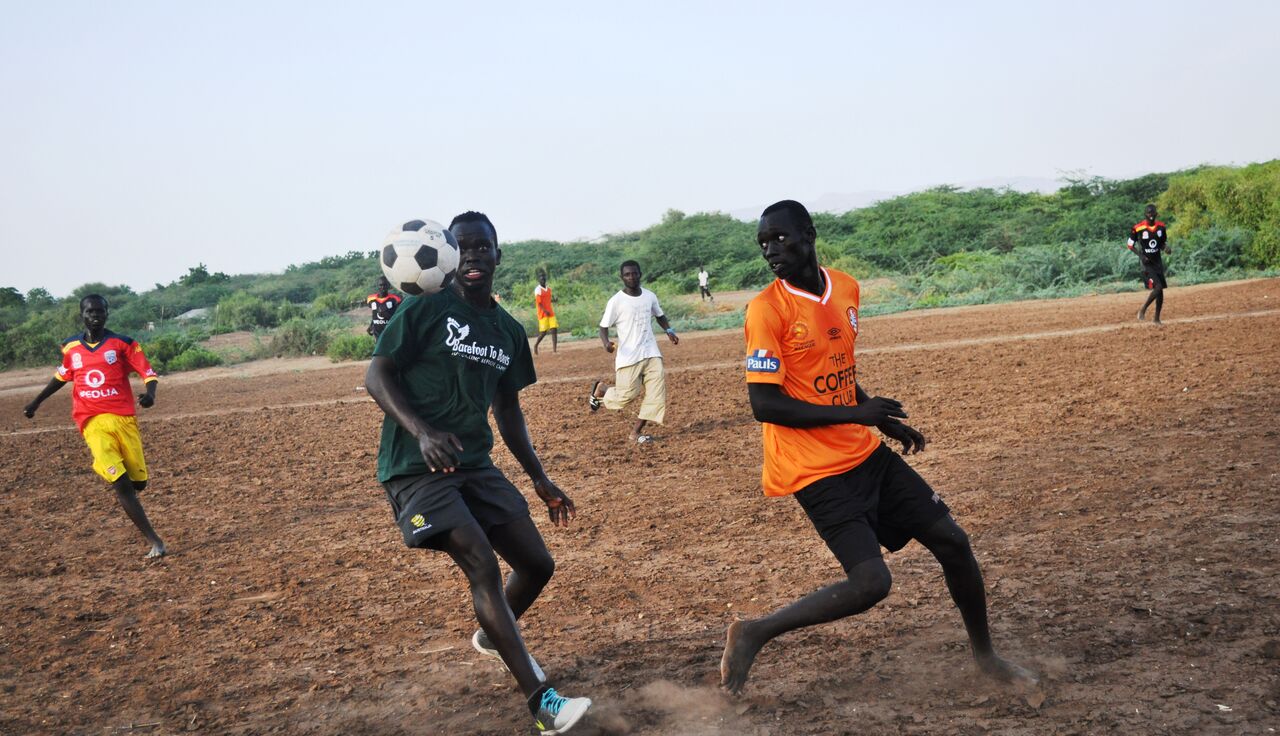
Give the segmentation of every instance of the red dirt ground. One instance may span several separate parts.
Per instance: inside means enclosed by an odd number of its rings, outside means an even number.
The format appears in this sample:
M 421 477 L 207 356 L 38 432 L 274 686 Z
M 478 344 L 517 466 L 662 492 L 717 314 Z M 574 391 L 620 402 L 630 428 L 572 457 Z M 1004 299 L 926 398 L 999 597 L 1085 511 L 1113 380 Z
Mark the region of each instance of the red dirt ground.
M 610 373 L 610 357 L 584 342 L 537 359 L 542 382 L 521 394 L 531 431 L 548 471 L 576 500 L 580 517 L 567 531 L 536 517 L 559 564 L 555 579 L 523 623 L 530 646 L 565 693 L 591 695 L 597 704 L 580 734 L 832 734 L 1271 733 L 1280 726 L 1280 427 L 1280 280 L 1171 289 L 1163 328 L 1132 321 L 1140 294 L 919 312 L 864 321 L 859 376 L 872 393 L 901 398 L 932 444 L 911 462 L 942 493 L 970 534 L 986 575 L 994 633 L 1004 653 L 1043 672 L 1043 689 L 1018 693 L 978 678 L 936 563 L 916 544 L 888 559 L 896 580 L 891 598 L 863 616 L 787 635 L 763 649 L 743 698 L 728 698 L 716 688 L 724 627 L 736 617 L 762 614 L 841 575 L 794 501 L 760 496 L 760 431 L 747 409 L 738 333 L 687 334 L 679 347 L 663 346 L 671 369 L 669 423 L 650 447 L 624 442 L 629 419 L 585 411 L 588 378 Z M 280 360 L 167 378 L 141 424 L 154 479 L 143 500 L 173 554 L 144 563 L 145 545 L 94 476 L 62 391 L 29 423 L 19 413 L 48 373 L 0 376 L 0 506 L 9 531 L 0 540 L 0 732 L 7 734 L 524 734 L 530 721 L 509 677 L 467 645 L 474 623 L 463 578 L 442 556 L 403 548 L 373 471 L 380 413 L 361 390 L 363 365 Z M 499 449 L 495 461 L 528 492 L 512 458 Z

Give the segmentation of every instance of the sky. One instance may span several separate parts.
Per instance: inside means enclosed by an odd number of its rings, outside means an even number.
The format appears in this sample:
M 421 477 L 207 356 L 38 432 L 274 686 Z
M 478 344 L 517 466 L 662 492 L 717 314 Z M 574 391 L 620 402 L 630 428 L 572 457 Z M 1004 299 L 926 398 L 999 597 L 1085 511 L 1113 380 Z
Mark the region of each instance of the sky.
M 654 225 L 666 211 L 736 211 L 789 197 L 810 202 L 835 193 L 911 191 L 934 185 L 1020 177 L 1055 179 L 1069 173 L 1123 177 L 1208 163 L 1239 164 L 1280 158 L 1280 3 L 1260 2 L 704 2 L 586 3 L 470 2 L 37 2 L 0 1 L 0 287 L 45 288 L 58 297 L 91 280 L 145 289 L 174 280 L 198 263 L 226 273 L 267 272 L 330 255 L 376 248 L 387 231 L 409 218 L 448 219 L 469 208 L 489 213 L 502 241 L 587 239 Z

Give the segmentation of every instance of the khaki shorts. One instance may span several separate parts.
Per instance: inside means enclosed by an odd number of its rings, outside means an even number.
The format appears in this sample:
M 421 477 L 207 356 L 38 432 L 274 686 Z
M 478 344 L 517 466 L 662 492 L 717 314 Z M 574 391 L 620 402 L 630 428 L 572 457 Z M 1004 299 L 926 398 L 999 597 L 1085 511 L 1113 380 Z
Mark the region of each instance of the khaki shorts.
M 662 424 L 665 415 L 666 393 L 664 369 L 662 357 L 653 357 L 616 370 L 615 385 L 608 389 L 602 399 L 602 405 L 611 410 L 622 410 L 643 394 L 638 416 L 642 420 Z

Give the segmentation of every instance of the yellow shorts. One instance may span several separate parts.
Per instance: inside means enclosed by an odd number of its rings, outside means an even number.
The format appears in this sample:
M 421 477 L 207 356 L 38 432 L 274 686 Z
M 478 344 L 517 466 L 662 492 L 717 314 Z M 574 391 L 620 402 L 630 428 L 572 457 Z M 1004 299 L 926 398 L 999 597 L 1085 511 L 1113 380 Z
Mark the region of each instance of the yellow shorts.
M 112 414 L 101 414 L 91 418 L 85 425 L 82 434 L 94 457 L 93 470 L 109 483 L 114 483 L 125 473 L 132 481 L 146 481 L 148 477 L 139 430 L 134 416 L 123 416 Z
M 554 314 L 547 316 L 538 318 L 538 332 L 545 332 L 551 329 L 558 329 L 558 323 Z

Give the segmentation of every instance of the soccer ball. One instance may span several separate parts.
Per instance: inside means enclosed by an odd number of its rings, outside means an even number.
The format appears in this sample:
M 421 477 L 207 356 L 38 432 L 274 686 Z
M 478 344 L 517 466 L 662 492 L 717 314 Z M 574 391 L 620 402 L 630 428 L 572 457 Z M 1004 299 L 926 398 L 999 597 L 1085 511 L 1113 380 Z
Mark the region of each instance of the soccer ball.
M 430 220 L 412 220 L 387 235 L 380 250 L 380 263 L 384 274 L 392 286 L 410 295 L 428 295 L 438 292 L 450 284 L 454 278 L 459 260 L 458 244 L 452 233 L 438 223 Z

